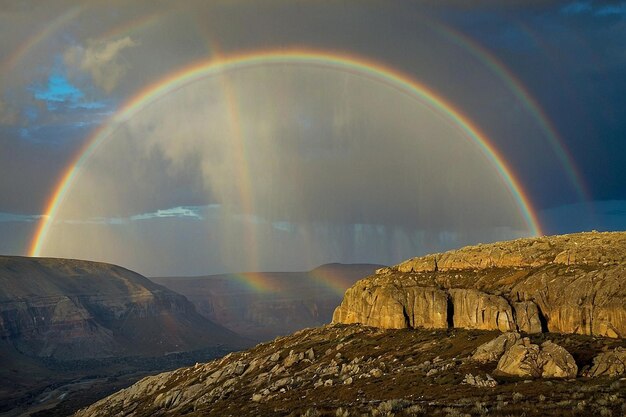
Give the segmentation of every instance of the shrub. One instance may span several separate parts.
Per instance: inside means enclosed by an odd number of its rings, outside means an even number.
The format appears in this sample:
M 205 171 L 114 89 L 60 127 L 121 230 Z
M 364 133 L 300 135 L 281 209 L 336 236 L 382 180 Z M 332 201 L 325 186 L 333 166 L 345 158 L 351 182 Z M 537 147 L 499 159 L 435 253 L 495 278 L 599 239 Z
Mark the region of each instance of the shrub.
M 322 414 L 316 409 L 314 408 L 310 408 L 306 410 L 304 414 L 302 414 L 302 417 L 318 417 Z
M 392 400 L 385 401 L 379 404 L 378 411 L 383 412 L 397 412 L 402 410 L 412 403 L 408 401 L 403 399 L 390 399 Z
M 349 417 L 349 411 L 340 407 L 336 410 L 335 415 L 337 417 Z
M 423 415 L 425 411 L 421 405 L 416 404 L 410 406 L 404 410 L 405 414 L 409 415 L 410 416 L 416 416 Z

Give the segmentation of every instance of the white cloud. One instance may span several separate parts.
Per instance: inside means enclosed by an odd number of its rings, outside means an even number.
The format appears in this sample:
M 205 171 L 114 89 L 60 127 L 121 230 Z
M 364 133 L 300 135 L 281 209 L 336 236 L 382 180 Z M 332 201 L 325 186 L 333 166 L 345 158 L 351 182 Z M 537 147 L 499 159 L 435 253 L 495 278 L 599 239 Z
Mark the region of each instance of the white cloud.
M 25 222 L 30 223 L 35 222 L 41 219 L 44 215 L 30 215 L 10 213 L 4 212 L 0 212 L 0 223 L 9 222 Z
M 203 218 L 199 213 L 199 207 L 174 207 L 176 208 L 165 209 L 150 213 L 145 213 L 137 215 L 131 217 L 131 220 L 143 220 L 159 218 L 169 218 L 173 217 L 180 218 L 192 218 L 200 220 Z
M 70 67 L 86 72 L 90 74 L 95 84 L 106 92 L 111 92 L 128 69 L 128 64 L 121 59 L 121 52 L 125 49 L 134 47 L 139 44 L 129 37 L 126 37 L 107 42 L 99 40 L 87 40 L 87 47 L 81 46 L 74 46 L 68 49 L 64 55 L 64 62 Z

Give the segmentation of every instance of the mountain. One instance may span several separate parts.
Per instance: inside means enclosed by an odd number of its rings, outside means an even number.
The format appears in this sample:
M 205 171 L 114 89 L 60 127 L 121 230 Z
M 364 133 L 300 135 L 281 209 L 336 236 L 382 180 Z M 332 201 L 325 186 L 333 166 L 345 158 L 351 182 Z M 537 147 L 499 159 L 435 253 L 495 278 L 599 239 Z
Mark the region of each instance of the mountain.
M 279 335 L 285 335 L 304 328 L 318 326 L 330 322 L 334 310 L 341 301 L 345 290 L 359 279 L 371 274 L 383 265 L 361 264 L 335 264 L 324 265 L 307 272 L 273 272 L 230 274 L 194 277 L 159 277 L 150 279 L 157 283 L 186 296 L 195 306 L 198 312 L 210 320 L 246 337 L 257 340 L 270 340 Z
M 351 287 L 335 313 L 334 324 L 304 330 L 213 361 L 149 377 L 76 413 L 76 417 L 113 416 L 331 416 L 451 416 L 518 415 L 534 416 L 621 415 L 626 411 L 626 345 L 620 319 L 625 315 L 624 290 L 626 286 L 626 233 L 587 233 L 565 236 L 534 238 L 473 247 L 412 259 L 361 280 Z
M 185 297 L 155 283 L 136 273 L 118 266 L 80 260 L 10 257 L 2 256 L 0 260 L 0 337 L 3 343 L 11 345 L 20 352 L 32 356 L 65 359 L 142 355 L 160 355 L 170 352 L 190 350 L 217 345 L 241 345 L 242 340 L 232 332 L 202 317 Z
M 134 272 L 115 265 L 78 260 L 0 256 L 0 412 L 7 411 L 25 403 L 44 401 L 46 389 L 83 378 L 106 381 L 108 377 L 125 378 L 130 375 L 129 383 L 134 381 L 140 373 L 159 371 L 186 364 L 191 360 L 208 359 L 220 356 L 227 352 L 250 345 L 249 341 L 201 316 L 185 297 L 157 284 Z

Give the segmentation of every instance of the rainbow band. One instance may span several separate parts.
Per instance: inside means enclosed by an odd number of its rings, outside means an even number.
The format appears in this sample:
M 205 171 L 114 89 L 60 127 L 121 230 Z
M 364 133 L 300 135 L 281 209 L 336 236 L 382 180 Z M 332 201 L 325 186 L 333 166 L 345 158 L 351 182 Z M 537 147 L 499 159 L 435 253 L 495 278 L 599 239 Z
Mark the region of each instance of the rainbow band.
M 563 139 L 540 105 L 520 80 L 490 51 L 468 36 L 451 27 L 430 21 L 425 21 L 431 28 L 452 43 L 469 52 L 484 65 L 504 83 L 524 107 L 529 114 L 531 114 L 544 134 L 551 148 L 564 170 L 580 201 L 588 201 L 589 195 L 585 182 L 576 167 L 573 157 L 568 150 Z
M 535 235 L 542 234 L 539 222 L 522 187 L 506 165 L 501 155 L 488 139 L 475 125 L 453 106 L 427 87 L 404 74 L 383 64 L 343 53 L 298 49 L 259 51 L 228 56 L 197 63 L 172 74 L 145 89 L 130 100 L 105 124 L 94 132 L 63 175 L 50 199 L 42 219 L 31 243 L 29 256 L 39 256 L 49 230 L 65 197 L 80 169 L 103 141 L 147 105 L 169 93 L 197 80 L 235 69 L 272 65 L 306 65 L 330 68 L 346 71 L 381 82 L 426 104 L 434 111 L 447 117 L 469 139 L 475 143 L 495 168 L 506 184 L 518 207 L 531 233 Z

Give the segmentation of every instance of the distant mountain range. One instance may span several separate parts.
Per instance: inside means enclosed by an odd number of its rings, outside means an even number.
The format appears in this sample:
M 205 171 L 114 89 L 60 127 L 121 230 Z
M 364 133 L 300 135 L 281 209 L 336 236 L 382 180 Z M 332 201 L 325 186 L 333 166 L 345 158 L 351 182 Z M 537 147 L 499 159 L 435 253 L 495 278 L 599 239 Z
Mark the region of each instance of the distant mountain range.
M 269 340 L 280 335 L 285 335 L 304 328 L 319 326 L 330 322 L 334 310 L 341 302 L 345 290 L 358 280 L 371 274 L 383 265 L 369 264 L 341 264 L 335 263 L 321 266 L 313 270 L 304 272 L 275 272 L 228 274 L 190 277 L 156 277 L 151 280 L 185 296 L 194 304 L 198 312 L 210 320 L 233 331 L 238 334 L 256 340 Z

